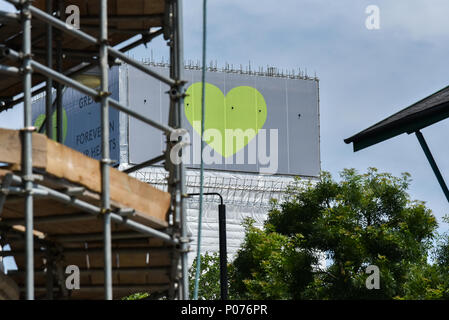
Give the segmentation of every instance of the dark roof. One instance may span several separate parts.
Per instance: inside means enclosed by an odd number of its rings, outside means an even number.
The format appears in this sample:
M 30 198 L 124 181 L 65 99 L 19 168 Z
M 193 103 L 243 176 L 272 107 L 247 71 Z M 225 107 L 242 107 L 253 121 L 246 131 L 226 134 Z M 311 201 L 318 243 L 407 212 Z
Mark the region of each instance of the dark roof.
M 425 98 L 387 118 L 347 139 L 343 140 L 348 144 L 353 143 L 354 150 L 355 152 L 404 133 L 412 133 L 423 128 L 445 119 L 449 117 L 449 86 Z

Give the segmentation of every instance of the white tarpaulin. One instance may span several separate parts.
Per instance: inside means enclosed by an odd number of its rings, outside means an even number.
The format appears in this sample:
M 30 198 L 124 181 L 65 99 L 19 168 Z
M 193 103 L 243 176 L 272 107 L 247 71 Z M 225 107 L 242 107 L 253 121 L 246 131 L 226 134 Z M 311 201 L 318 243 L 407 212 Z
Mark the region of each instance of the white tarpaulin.
M 286 188 L 295 181 L 293 176 L 285 176 L 261 175 L 215 171 L 204 171 L 204 193 L 218 192 L 222 195 L 226 209 L 226 218 L 227 222 L 226 229 L 228 254 L 230 259 L 234 257 L 244 238 L 244 228 L 242 224 L 245 218 L 255 219 L 255 227 L 262 227 L 271 206 L 269 200 L 274 199 L 280 201 L 284 200 Z M 220 201 L 217 196 L 204 196 L 201 252 L 218 252 L 219 246 L 218 205 Z M 188 198 L 186 205 L 187 211 L 188 231 L 192 234 L 191 252 L 189 256 L 189 263 L 191 264 L 196 255 L 198 226 L 199 204 L 198 197 Z M 162 167 L 150 167 L 133 173 L 136 178 L 149 183 L 164 190 L 167 188 L 166 181 L 167 174 Z M 188 170 L 186 174 L 187 193 L 199 193 L 199 185 L 200 179 L 198 170 Z

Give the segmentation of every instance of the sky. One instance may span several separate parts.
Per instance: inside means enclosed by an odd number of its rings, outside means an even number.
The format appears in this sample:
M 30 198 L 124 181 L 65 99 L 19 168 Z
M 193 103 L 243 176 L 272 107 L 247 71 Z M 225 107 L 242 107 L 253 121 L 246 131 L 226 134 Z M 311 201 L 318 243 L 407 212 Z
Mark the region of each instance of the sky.
M 366 172 L 367 167 L 375 167 L 382 171 L 398 175 L 402 172 L 410 172 L 413 180 L 410 187 L 411 198 L 426 202 L 440 222 L 440 231 L 449 230 L 440 218 L 449 212 L 449 206 L 414 135 L 405 134 L 356 153 L 343 140 L 396 112 L 448 85 L 449 64 L 447 58 L 449 51 L 449 2 L 445 0 L 285 0 L 276 2 L 267 0 L 208 0 L 207 61 L 216 61 L 219 67 L 226 63 L 246 66 L 250 63 L 253 68 L 270 65 L 283 69 L 307 70 L 310 76 L 316 73 L 320 80 L 321 167 L 335 176 L 344 168 L 355 168 L 360 172 Z M 184 0 L 184 59 L 197 61 L 201 59 L 202 19 L 202 0 Z M 449 168 L 448 153 L 445 142 L 447 136 L 449 119 L 422 130 L 445 179 L 449 182 Z M 151 53 L 156 60 L 168 57 L 168 49 L 161 40 L 155 40 L 146 50 L 143 46 L 135 49 L 130 54 L 136 58 L 149 58 Z M 20 127 L 22 119 L 20 107 L 15 110 L 0 114 L 0 127 Z M 368 16 L 365 9 L 370 5 L 377 5 L 380 11 L 380 30 L 368 30 L 364 24 Z M 4 2 L 0 0 L 0 9 L 4 9 Z

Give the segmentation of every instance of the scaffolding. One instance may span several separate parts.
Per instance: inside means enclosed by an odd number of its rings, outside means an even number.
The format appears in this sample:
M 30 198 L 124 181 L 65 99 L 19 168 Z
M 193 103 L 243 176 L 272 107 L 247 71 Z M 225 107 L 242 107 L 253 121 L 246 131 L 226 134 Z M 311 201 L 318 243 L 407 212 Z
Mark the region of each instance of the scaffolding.
M 21 103 L 24 107 L 24 128 L 18 132 L 3 130 L 0 135 L 15 140 L 14 146 L 20 151 L 14 161 L 5 156 L 0 159 L 8 165 L 1 173 L 0 211 L 0 224 L 1 244 L 11 244 L 12 250 L 0 252 L 2 256 L 14 256 L 19 269 L 11 274 L 20 285 L 26 299 L 82 298 L 103 296 L 108 300 L 114 297 L 113 293 L 128 293 L 146 290 L 175 299 L 189 299 L 187 255 L 189 239 L 186 226 L 185 202 L 186 192 L 184 165 L 170 162 L 171 150 L 178 150 L 184 130 L 181 123 L 181 113 L 184 99 L 182 12 L 181 0 L 133 0 L 109 2 L 105 0 L 90 1 L 80 0 L 69 1 L 80 9 L 81 29 L 73 28 L 64 21 L 65 3 L 61 0 L 32 1 L 28 0 L 5 0 L 16 7 L 17 13 L 0 12 L 0 74 L 0 112 Z M 149 125 L 162 131 L 168 139 L 165 154 L 136 167 L 144 167 L 164 158 L 167 175 L 168 212 L 164 222 L 150 217 L 152 213 L 136 214 L 139 210 L 114 199 L 114 190 L 121 181 L 126 181 L 130 189 L 135 188 L 151 194 L 156 192 L 123 177 L 126 173 L 112 168 L 109 150 L 109 107 L 114 108 Z M 168 124 L 160 123 L 146 117 L 110 97 L 108 90 L 108 69 L 119 60 L 170 86 L 169 95 L 170 99 Z M 72 153 L 63 146 L 63 113 L 62 98 L 64 87 L 71 87 L 101 102 L 101 161 L 88 159 Z M 128 56 L 125 52 L 142 44 L 146 44 L 158 36 L 163 36 L 170 49 L 170 76 L 166 77 Z M 84 171 L 88 162 L 93 169 L 98 164 L 99 181 L 95 188 L 70 178 L 63 172 L 60 177 L 51 166 L 56 160 L 39 167 L 36 157 L 39 140 L 45 147 L 45 157 L 58 158 L 58 151 L 71 156 L 60 159 L 78 164 L 64 170 Z M 32 123 L 32 97 L 45 92 L 46 102 L 45 141 L 40 137 Z M 87 290 L 85 295 L 68 291 L 64 284 L 64 263 L 81 264 L 81 289 Z M 94 89 L 77 80 L 76 76 L 94 67 L 100 68 L 100 86 Z M 24 209 L 14 217 L 2 215 L 2 209 L 11 201 L 13 208 L 19 200 L 24 202 Z M 151 260 L 151 254 L 165 254 L 162 265 L 136 264 L 136 255 Z M 56 137 L 59 144 L 54 141 L 52 114 L 56 108 Z M 117 50 L 117 46 L 140 34 L 141 38 Z M 152 202 L 149 211 L 162 202 L 163 195 Z M 145 279 L 137 283 L 126 282 L 137 278 Z M 116 257 L 127 257 L 124 264 Z M 166 276 L 168 281 L 153 281 Z M 86 233 L 83 228 L 94 231 Z

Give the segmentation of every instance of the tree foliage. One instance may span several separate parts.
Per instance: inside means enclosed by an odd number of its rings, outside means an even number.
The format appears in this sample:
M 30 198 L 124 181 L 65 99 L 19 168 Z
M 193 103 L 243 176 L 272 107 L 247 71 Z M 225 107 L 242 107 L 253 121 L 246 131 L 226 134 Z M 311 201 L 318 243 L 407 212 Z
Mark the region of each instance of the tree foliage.
M 201 270 L 198 288 L 198 298 L 206 300 L 220 300 L 220 276 L 219 257 L 217 253 L 210 254 L 206 253 L 201 256 L 200 265 Z M 195 276 L 196 272 L 197 258 L 195 258 L 189 273 L 189 282 L 190 296 L 193 297 L 195 284 Z M 228 267 L 230 268 L 232 273 L 232 266 Z
M 433 299 L 448 298 L 448 279 L 449 241 L 441 242 L 435 250 L 436 263 L 428 264 L 429 253 L 436 234 L 437 222 L 430 209 L 426 208 L 424 202 L 411 200 L 407 192 L 411 178 L 407 173 L 397 177 L 370 168 L 366 174 L 359 174 L 353 169 L 342 170 L 340 181 L 334 181 L 329 173 L 324 172 L 316 183 L 299 181 L 286 192 L 286 200 L 280 203 L 274 203 L 262 230 L 255 228 L 250 220 L 245 222 L 246 234 L 241 248 L 231 266 L 230 289 L 232 297 L 240 299 Z M 368 276 L 365 271 L 368 265 L 376 265 L 380 271 L 380 289 L 368 290 L 365 283 Z M 319 265 L 319 258 L 324 254 L 328 266 Z M 203 275 L 220 271 L 211 267 Z M 209 298 L 214 298 L 210 290 L 203 288 Z M 207 283 L 217 284 L 210 279 Z

